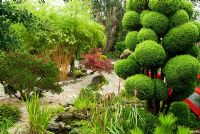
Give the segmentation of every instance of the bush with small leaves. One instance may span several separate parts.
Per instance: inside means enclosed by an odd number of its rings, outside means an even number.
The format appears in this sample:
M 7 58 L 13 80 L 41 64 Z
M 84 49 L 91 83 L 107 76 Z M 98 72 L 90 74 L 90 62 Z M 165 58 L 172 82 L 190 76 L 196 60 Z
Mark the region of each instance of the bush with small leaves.
M 196 44 L 193 44 L 193 45 L 190 49 L 186 51 L 186 54 L 189 54 L 196 58 L 198 57 L 200 53 L 199 48 Z
M 199 33 L 198 39 L 197 42 L 199 42 L 200 40 L 200 22 L 196 21 L 191 22 L 196 25 L 198 27 Z
M 126 3 L 126 10 L 129 11 L 135 11 L 140 12 L 145 9 L 146 5 L 147 5 L 147 1 L 143 0 L 145 1 L 139 0 L 127 0 Z
M 186 11 L 184 10 L 180 10 L 176 11 L 176 13 L 170 17 L 170 28 L 172 28 L 180 25 L 185 23 L 189 21 L 189 17 Z
M 146 13 L 143 17 L 142 22 L 141 22 L 143 27 L 150 28 L 155 31 L 158 35 L 159 36 L 161 36 L 165 34 L 168 29 L 169 24 L 169 20 L 168 17 L 163 14 L 162 14 L 158 12 L 150 11 L 152 12 Z
M 148 13 L 152 11 L 149 10 L 145 10 L 141 12 L 143 13 L 140 14 L 140 22 L 142 25 L 142 21 L 143 17 Z
M 140 18 L 140 14 L 135 11 L 129 11 L 125 13 L 122 21 L 122 24 L 124 28 L 129 30 L 138 29 L 140 26 L 139 20 Z
M 166 54 L 162 46 L 154 41 L 148 40 L 147 40 L 143 42 L 139 44 L 138 44 L 135 50 L 135 54 L 136 60 L 140 65 L 144 67 L 151 68 L 160 67 L 164 62 L 166 58 Z
M 133 94 L 137 93 L 137 97 L 141 100 L 151 99 L 154 95 L 154 81 L 150 78 L 145 75 L 141 74 L 137 74 L 133 76 L 127 78 L 125 82 L 125 88 L 126 92 L 130 95 L 135 95 Z
M 192 23 L 189 22 L 177 27 L 170 30 L 165 36 L 163 40 L 163 46 L 166 51 L 172 53 L 182 52 L 187 50 L 192 47 L 192 44 L 197 41 L 199 34 L 199 32 L 197 26 Z
M 185 125 L 189 122 L 190 118 L 190 110 L 187 104 L 183 102 L 173 102 L 170 107 L 169 112 L 175 115 L 177 118 L 176 124 L 179 125 Z
M 162 101 L 166 99 L 168 96 L 168 89 L 165 87 L 167 87 L 166 82 L 165 84 L 162 80 L 158 79 L 154 79 L 155 89 L 155 96 L 156 96 L 158 100 Z
M 176 10 L 178 6 L 179 0 L 150 0 L 149 3 L 149 7 L 151 10 L 159 12 L 164 14 L 167 15 L 173 14 Z
M 158 38 L 156 34 L 152 29 L 146 28 L 142 28 L 139 32 L 137 38 L 138 42 L 140 43 L 146 40 L 152 40 L 157 42 L 158 40 Z
M 179 2 L 178 9 L 182 9 L 186 11 L 188 13 L 189 17 L 193 17 L 192 16 L 194 12 L 193 7 L 193 5 L 191 1 L 184 0 L 182 0 Z
M 136 31 L 131 31 L 133 32 L 128 32 L 127 37 L 126 35 L 125 41 L 126 47 L 132 51 L 134 51 L 136 47 L 137 43 L 138 45 L 137 35 L 138 37 L 138 32 Z
M 135 54 L 133 53 L 126 58 L 132 60 L 136 61 L 135 56 Z
M 167 84 L 172 88 L 174 89 L 182 87 L 184 87 L 186 84 L 189 85 L 193 84 L 197 79 L 197 76 L 200 65 L 198 60 L 192 56 L 190 55 L 181 55 L 173 58 L 168 61 L 164 68 L 164 72 L 166 79 Z
M 140 67 L 136 62 L 135 60 L 125 59 L 121 60 L 120 60 L 115 63 L 114 68 L 115 71 L 118 76 L 124 79 L 126 79 L 128 77 L 138 73 L 140 71 Z

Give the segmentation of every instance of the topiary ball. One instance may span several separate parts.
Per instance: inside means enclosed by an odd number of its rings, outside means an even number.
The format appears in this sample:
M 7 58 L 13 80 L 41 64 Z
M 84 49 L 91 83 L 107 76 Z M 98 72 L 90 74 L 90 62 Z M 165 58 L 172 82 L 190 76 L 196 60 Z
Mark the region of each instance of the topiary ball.
M 167 15 L 173 14 L 176 10 L 178 6 L 179 2 L 178 0 L 177 1 L 175 0 L 150 0 L 149 3 L 149 7 L 151 10 L 159 12 L 164 14 Z
M 161 36 L 165 34 L 168 28 L 169 22 L 168 16 L 167 18 L 165 15 L 158 12 L 154 12 L 152 11 L 148 13 L 147 13 L 144 15 L 141 23 L 143 24 L 141 25 L 147 28 L 150 28 L 156 32 L 159 36 Z
M 200 65 L 198 60 L 192 56 L 190 55 L 180 55 L 173 58 L 168 61 L 164 68 L 164 72 L 167 84 L 172 88 L 174 89 L 178 88 L 185 87 L 186 83 L 188 85 L 192 84 L 197 80 L 197 76 Z
M 179 125 L 183 125 L 187 124 L 190 118 L 190 110 L 187 104 L 183 102 L 173 102 L 170 107 L 169 112 L 170 112 L 176 116 L 174 117 L 178 117 L 177 118 L 176 124 Z
M 186 54 L 189 54 L 196 58 L 198 57 L 200 53 L 199 48 L 196 44 L 192 44 L 194 45 L 187 51 L 186 50 Z
M 140 14 L 135 11 L 129 11 L 125 13 L 123 17 L 122 24 L 124 28 L 129 30 L 138 29 L 139 26 L 140 28 L 140 21 L 139 23 L 140 15 Z
M 154 79 L 155 89 L 155 96 L 156 96 L 158 100 L 162 101 L 166 99 L 168 96 L 168 88 L 167 90 L 166 86 L 167 88 L 166 83 L 165 84 L 162 80 L 158 79 Z
M 133 53 L 126 58 L 132 60 L 136 61 L 135 56 L 135 54 Z
M 193 17 L 192 16 L 194 12 L 193 8 L 194 10 L 193 5 L 191 1 L 183 0 L 182 0 L 179 2 L 178 9 L 182 9 L 186 11 L 188 13 L 189 17 Z
M 180 10 L 176 11 L 176 13 L 170 17 L 170 28 L 172 28 L 180 25 L 185 23 L 189 21 L 189 17 L 186 11 L 184 10 Z
M 138 45 L 137 35 L 138 37 L 138 32 L 136 31 L 131 31 L 133 32 L 128 32 L 128 33 L 125 39 L 125 43 L 126 47 L 132 51 L 134 51 L 136 47 L 137 43 Z
M 191 22 L 196 25 L 199 31 L 199 35 L 197 41 L 198 43 L 200 40 L 200 22 L 196 21 Z
M 162 46 L 155 42 L 156 41 L 147 40 L 143 42 L 139 44 L 138 44 L 135 50 L 135 56 L 136 60 L 141 66 L 149 68 L 153 68 L 160 67 L 164 62 L 166 58 L 166 54 Z
M 144 10 L 147 4 L 147 1 L 135 0 L 127 0 L 126 3 L 126 11 L 135 11 L 140 12 Z
M 192 44 L 196 42 L 198 38 L 199 34 L 197 26 L 192 23 L 189 22 L 177 27 L 170 30 L 165 36 L 163 40 L 163 46 L 166 51 L 170 53 L 176 53 L 185 51 L 192 47 Z
M 158 38 L 155 32 L 151 29 L 146 28 L 142 28 L 139 32 L 137 36 L 137 39 L 139 42 L 140 43 L 146 40 L 152 40 L 157 42 L 158 40 Z
M 153 80 L 145 75 L 141 74 L 137 74 L 133 76 L 127 78 L 125 82 L 125 88 L 126 92 L 130 95 L 134 95 L 135 92 L 137 92 L 137 97 L 141 100 L 146 100 L 152 98 L 154 95 L 154 84 Z
M 120 77 L 124 79 L 126 79 L 128 77 L 138 73 L 140 71 L 140 67 L 136 62 L 135 60 L 125 59 L 121 60 L 120 60 L 115 63 L 114 68 L 116 74 Z
M 152 11 L 149 10 L 145 10 L 141 12 L 143 13 L 140 14 L 140 22 L 142 25 L 142 21 L 143 17 L 148 13 Z

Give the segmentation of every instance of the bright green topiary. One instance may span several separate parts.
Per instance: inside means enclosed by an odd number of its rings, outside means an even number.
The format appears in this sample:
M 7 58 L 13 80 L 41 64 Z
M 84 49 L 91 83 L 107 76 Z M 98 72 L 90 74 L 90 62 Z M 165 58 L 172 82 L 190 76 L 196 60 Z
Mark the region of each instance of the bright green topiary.
M 147 13 L 144 15 L 141 23 L 143 24 L 141 25 L 147 28 L 151 28 L 153 30 L 160 36 L 165 34 L 168 28 L 169 22 L 168 16 L 167 18 L 165 15 L 158 12 L 152 12 L 154 11 Z
M 133 32 L 128 32 L 128 33 L 125 40 L 126 47 L 132 51 L 134 51 L 137 44 L 138 44 L 137 35 L 138 37 L 138 32 L 136 31 L 131 31 Z
M 173 14 L 176 10 L 178 6 L 179 1 L 177 0 L 150 0 L 149 3 L 149 7 L 151 10 L 159 12 L 164 14 L 167 15 Z
M 188 13 L 189 17 L 193 17 L 192 16 L 194 12 L 193 7 L 193 5 L 191 1 L 184 0 L 182 0 L 179 2 L 178 9 L 182 9 L 186 11 Z
M 167 88 L 166 83 L 165 84 L 162 80 L 158 79 L 154 79 L 155 89 L 155 95 L 157 98 L 157 99 L 161 101 L 166 99 L 168 95 L 168 88 L 167 90 L 166 86 Z
M 150 68 L 160 67 L 164 62 L 166 58 L 166 54 L 162 46 L 155 42 L 156 41 L 147 40 L 139 44 L 138 45 L 135 50 L 135 54 L 136 60 L 140 65 L 145 67 Z
M 186 51 L 186 53 L 191 55 L 195 57 L 196 59 L 198 57 L 200 53 L 199 48 L 196 44 L 193 44 L 193 45 L 190 49 Z
M 146 40 L 152 40 L 157 42 L 158 40 L 158 38 L 155 32 L 151 29 L 146 28 L 142 28 L 139 32 L 137 38 L 138 42 L 140 43 Z
M 181 56 L 177 56 L 169 60 L 167 64 L 166 64 L 164 68 L 164 72 L 166 79 L 167 84 L 172 88 L 174 89 L 179 88 L 184 88 L 186 84 L 188 85 L 192 84 L 197 80 L 197 76 L 200 65 L 198 60 L 192 56 L 190 55 L 179 55 Z
M 172 28 L 180 25 L 185 23 L 189 21 L 189 17 L 186 11 L 184 10 L 178 10 L 175 14 L 170 17 L 170 28 Z
M 126 78 L 133 75 L 138 73 L 140 71 L 140 67 L 139 66 L 136 62 L 135 60 L 125 59 L 121 60 L 120 60 L 115 63 L 114 68 L 115 71 L 118 76 L 125 79 Z
M 141 12 L 143 13 L 140 14 L 140 23 L 142 23 L 142 20 L 145 15 L 150 12 L 152 11 L 149 10 L 145 10 Z
M 132 76 L 126 79 L 125 84 L 125 89 L 128 94 L 133 95 L 134 95 L 135 92 L 137 92 L 137 96 L 140 100 L 144 100 L 152 98 L 154 95 L 154 81 L 150 78 L 145 75 L 141 74 L 137 74 L 137 75 Z
M 135 11 L 129 11 L 125 13 L 122 21 L 122 24 L 124 28 L 129 30 L 138 29 L 139 26 L 140 28 L 139 18 L 140 20 L 140 14 Z
M 127 57 L 127 59 L 134 60 L 136 61 L 135 56 L 135 54 L 133 53 Z
M 192 23 L 186 23 L 182 25 L 172 29 L 167 33 L 163 40 L 163 46 L 166 51 L 170 53 L 175 53 L 185 51 L 192 47 L 192 44 L 197 41 L 199 34 L 197 26 Z
M 147 1 L 143 0 L 142 1 L 140 0 L 127 0 L 126 3 L 126 10 L 129 11 L 135 11 L 140 12 L 145 9 L 146 5 L 147 5 Z
M 200 22 L 196 21 L 191 22 L 196 25 L 198 27 L 199 33 L 198 39 L 197 42 L 199 42 L 200 40 Z
M 179 125 L 183 125 L 187 124 L 188 120 L 189 122 L 190 116 L 190 110 L 187 104 L 183 102 L 175 102 L 171 104 L 170 109 L 169 111 L 174 114 L 177 118 L 176 124 Z

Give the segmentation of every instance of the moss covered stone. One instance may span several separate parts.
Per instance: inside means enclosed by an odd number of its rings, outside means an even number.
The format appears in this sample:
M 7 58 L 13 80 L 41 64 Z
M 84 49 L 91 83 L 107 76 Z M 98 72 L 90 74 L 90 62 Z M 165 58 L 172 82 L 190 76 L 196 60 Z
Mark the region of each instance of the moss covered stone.
M 136 62 L 135 60 L 125 59 L 121 60 L 120 60 L 115 63 L 114 68 L 115 71 L 118 76 L 125 79 L 126 78 L 133 75 L 138 73 L 140 71 L 140 67 Z
M 176 13 L 170 17 L 170 28 L 172 28 L 180 25 L 185 23 L 189 21 L 189 17 L 186 11 L 184 10 L 180 10 L 176 11 Z
M 143 42 L 139 44 L 138 44 L 135 50 L 135 54 L 136 60 L 140 65 L 144 67 L 151 68 L 159 67 L 164 63 L 166 56 L 166 54 L 162 46 L 154 41 L 148 40 L 147 40 Z
M 137 31 L 131 31 L 133 32 L 128 32 L 128 33 L 125 39 L 125 43 L 126 47 L 132 51 L 134 51 L 136 47 L 137 44 L 139 43 L 137 39 L 138 33 Z
M 187 83 L 187 85 L 193 84 L 197 79 L 197 76 L 200 65 L 198 60 L 192 56 L 190 55 L 180 55 L 173 58 L 168 61 L 164 68 L 164 72 L 166 79 L 167 84 L 172 88 L 175 89 L 181 89 L 185 87 Z
M 177 27 L 170 30 L 166 35 L 163 40 L 163 46 L 166 51 L 170 53 L 176 53 L 180 52 L 185 51 L 192 47 L 192 44 L 197 41 L 199 34 L 199 32 L 197 26 L 192 23 L 189 22 Z
M 168 28 L 169 22 L 168 16 L 167 18 L 165 15 L 158 12 L 154 12 L 152 11 L 150 12 L 145 14 L 142 19 L 142 26 L 146 27 L 147 28 L 151 28 L 153 30 L 160 36 L 165 34 Z
M 135 11 L 129 11 L 125 13 L 123 17 L 122 24 L 124 28 L 129 30 L 138 29 L 139 26 L 140 28 L 140 21 L 139 23 L 140 18 L 140 14 Z
M 158 38 L 155 32 L 151 29 L 146 28 L 142 28 L 139 32 L 137 38 L 137 39 L 139 42 L 140 43 L 146 40 L 152 40 L 157 42 L 158 40 Z
M 137 74 L 135 75 L 130 77 L 126 79 L 125 84 L 125 88 L 126 92 L 130 95 L 134 95 L 135 93 L 136 92 L 137 92 L 137 96 L 140 100 L 144 100 L 152 98 L 154 95 L 154 81 L 150 78 L 145 75 L 141 74 Z

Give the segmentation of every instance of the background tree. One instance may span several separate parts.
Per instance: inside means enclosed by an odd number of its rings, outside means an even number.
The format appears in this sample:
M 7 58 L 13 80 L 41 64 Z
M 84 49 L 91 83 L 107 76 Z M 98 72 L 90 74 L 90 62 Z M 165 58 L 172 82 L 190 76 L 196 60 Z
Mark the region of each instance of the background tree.
M 167 113 L 172 102 L 176 101 L 180 101 L 192 94 L 196 85 L 198 71 L 200 66 L 197 56 L 199 55 L 199 50 L 195 43 L 199 41 L 199 22 L 192 21 L 192 17 L 194 12 L 193 5 L 190 1 L 184 0 L 167 0 L 163 1 L 157 0 L 144 1 L 138 0 L 128 0 L 126 4 L 126 12 L 123 18 L 122 23 L 124 27 L 129 30 L 125 42 L 129 49 L 133 50 L 133 54 L 126 59 L 116 62 L 115 67 L 115 72 L 121 77 L 125 79 L 125 89 L 129 95 L 133 95 L 137 92 L 137 97 L 142 100 L 147 100 L 147 110 L 155 114 L 165 111 Z M 168 89 L 172 89 L 172 94 L 168 96 Z M 164 102 L 161 109 L 160 107 L 160 101 Z M 160 78 L 157 73 L 162 73 Z M 158 76 L 161 80 L 157 79 Z

